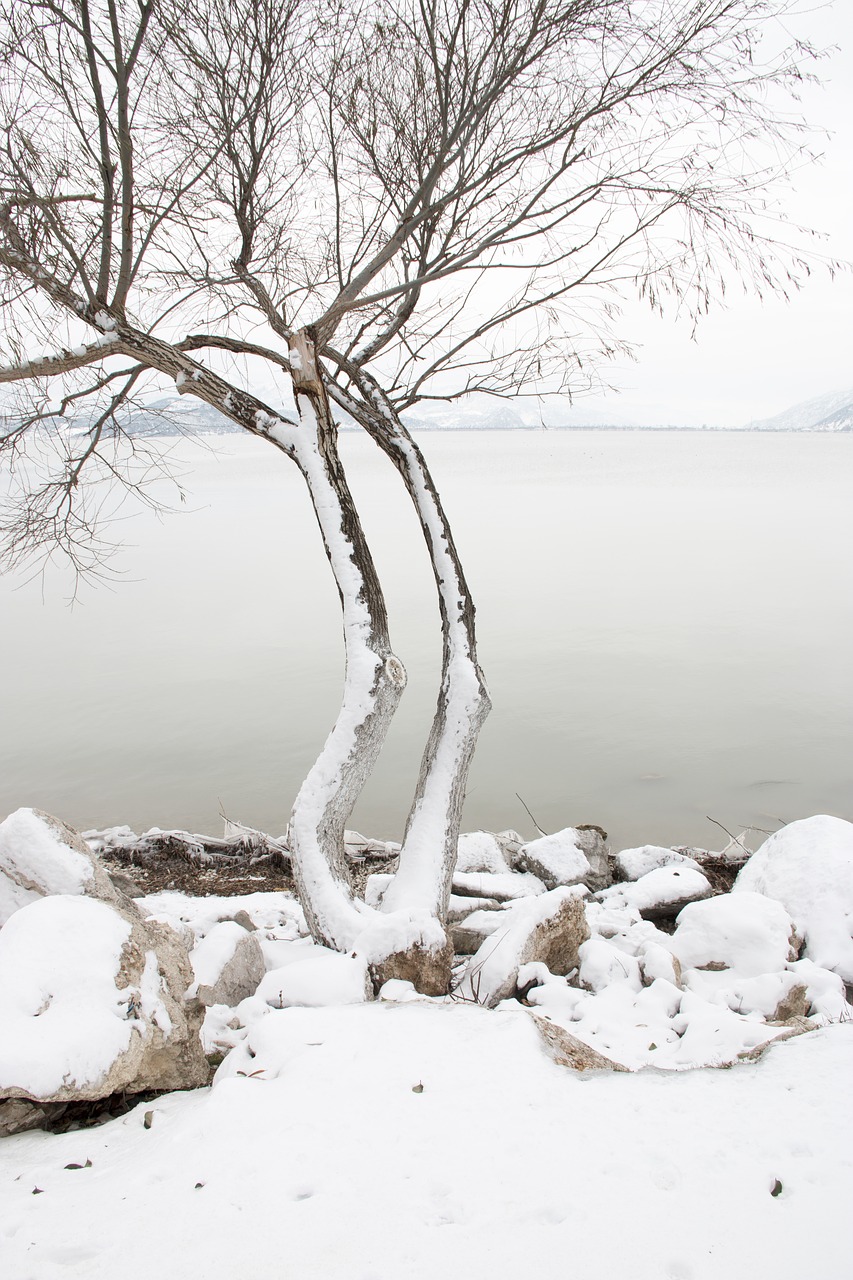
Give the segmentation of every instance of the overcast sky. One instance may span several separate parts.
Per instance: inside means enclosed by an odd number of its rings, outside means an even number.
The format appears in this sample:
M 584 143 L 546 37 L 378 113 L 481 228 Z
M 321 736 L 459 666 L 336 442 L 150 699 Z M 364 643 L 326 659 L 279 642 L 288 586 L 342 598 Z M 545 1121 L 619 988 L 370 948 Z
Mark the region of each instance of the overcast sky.
M 638 306 L 625 307 L 620 334 L 637 343 L 637 364 L 622 362 L 607 369 L 610 380 L 620 386 L 620 396 L 585 401 L 583 407 L 652 422 L 734 425 L 775 414 L 802 400 L 853 387 L 853 270 L 832 282 L 825 272 L 818 272 L 792 302 L 730 298 L 730 305 L 702 321 L 696 340 L 691 340 L 689 323 L 672 319 L 656 320 Z M 838 44 L 839 50 L 819 65 L 824 88 L 809 87 L 804 97 L 803 112 L 812 123 L 833 130 L 824 147 L 825 160 L 799 177 L 794 192 L 782 195 L 787 215 L 828 235 L 820 250 L 830 256 L 853 262 L 853 0 L 835 0 L 835 4 L 813 8 L 803 0 L 801 16 L 793 30 L 823 44 Z

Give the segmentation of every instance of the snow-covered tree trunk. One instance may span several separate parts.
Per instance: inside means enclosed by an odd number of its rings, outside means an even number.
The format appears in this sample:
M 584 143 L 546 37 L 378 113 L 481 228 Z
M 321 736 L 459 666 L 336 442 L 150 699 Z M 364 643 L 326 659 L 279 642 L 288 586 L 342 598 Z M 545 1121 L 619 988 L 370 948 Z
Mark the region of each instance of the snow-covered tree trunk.
M 299 416 L 299 426 L 278 431 L 306 480 L 341 600 L 346 667 L 343 699 L 337 721 L 297 796 L 289 827 L 295 875 L 313 937 L 339 950 L 350 950 L 366 924 L 366 908 L 353 899 L 345 857 L 344 830 L 355 803 L 376 762 L 407 680 L 405 670 L 391 648 L 383 594 L 337 451 L 336 430 L 318 369 L 313 338 L 303 331 L 292 338 L 290 352 L 294 390 Z
M 371 377 L 364 375 L 359 379 L 368 410 L 348 398 L 345 404 L 397 467 L 418 514 L 429 552 L 437 587 L 443 639 L 442 672 L 437 707 L 422 760 L 420 773 L 406 828 L 398 871 L 383 900 L 383 911 L 414 910 L 427 912 L 443 923 L 446 919 L 468 772 L 479 734 L 491 706 L 484 675 L 477 659 L 474 606 L 445 511 L 421 451 L 383 393 Z

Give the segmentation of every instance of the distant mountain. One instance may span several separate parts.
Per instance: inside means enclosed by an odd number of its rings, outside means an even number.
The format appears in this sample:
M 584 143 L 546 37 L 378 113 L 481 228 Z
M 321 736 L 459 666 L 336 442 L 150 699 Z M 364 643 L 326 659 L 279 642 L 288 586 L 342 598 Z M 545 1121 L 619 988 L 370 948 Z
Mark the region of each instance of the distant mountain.
M 821 396 L 801 403 L 773 417 L 749 422 L 744 429 L 759 431 L 853 431 L 853 388 L 843 391 Z
M 207 404 L 189 396 L 165 398 L 154 402 L 145 409 L 133 408 L 128 415 L 125 426 L 129 434 L 142 437 L 221 433 L 226 434 L 241 432 L 241 428 Z

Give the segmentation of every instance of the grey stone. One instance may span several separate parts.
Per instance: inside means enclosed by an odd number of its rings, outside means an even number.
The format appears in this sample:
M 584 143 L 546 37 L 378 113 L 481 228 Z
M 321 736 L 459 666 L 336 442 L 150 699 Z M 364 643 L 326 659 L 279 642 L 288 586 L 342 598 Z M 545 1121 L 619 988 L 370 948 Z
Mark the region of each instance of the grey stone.
M 255 993 L 266 971 L 263 953 L 257 937 L 253 933 L 245 932 L 238 941 L 230 958 L 223 967 L 214 983 L 198 986 L 198 998 L 204 1006 L 220 1004 L 234 1006 Z

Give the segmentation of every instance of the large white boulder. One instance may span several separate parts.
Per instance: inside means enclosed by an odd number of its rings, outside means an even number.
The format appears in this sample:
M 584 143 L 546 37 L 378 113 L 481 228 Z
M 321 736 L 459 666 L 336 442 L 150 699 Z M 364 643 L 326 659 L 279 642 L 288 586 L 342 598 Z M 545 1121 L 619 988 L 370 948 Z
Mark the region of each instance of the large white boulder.
M 838 973 L 847 984 L 853 983 L 853 824 L 833 816 L 819 815 L 791 823 L 769 837 L 752 856 L 737 878 L 734 888 L 735 893 L 759 893 L 782 904 L 790 914 L 804 938 L 806 955 L 818 965 Z
M 85 896 L 51 894 L 19 908 L 0 932 L 0 1098 L 26 1098 L 38 1101 L 95 1100 L 120 1091 L 169 1090 L 194 1087 L 206 1083 L 208 1071 L 199 1036 L 202 1008 L 197 1002 L 183 999 L 192 976 L 186 952 L 170 928 Z
M 117 905 L 129 905 L 112 883 L 109 876 L 82 839 L 73 829 L 51 815 L 33 808 L 19 808 L 0 823 L 0 926 L 4 925 L 14 912 L 26 905 L 48 895 L 84 895 Z
M 799 942 L 792 919 L 781 904 L 756 893 L 741 892 L 711 898 L 685 906 L 677 918 L 677 926 L 669 945 L 684 970 L 691 968 L 731 969 L 744 978 L 783 970 L 787 963 L 797 959 Z

